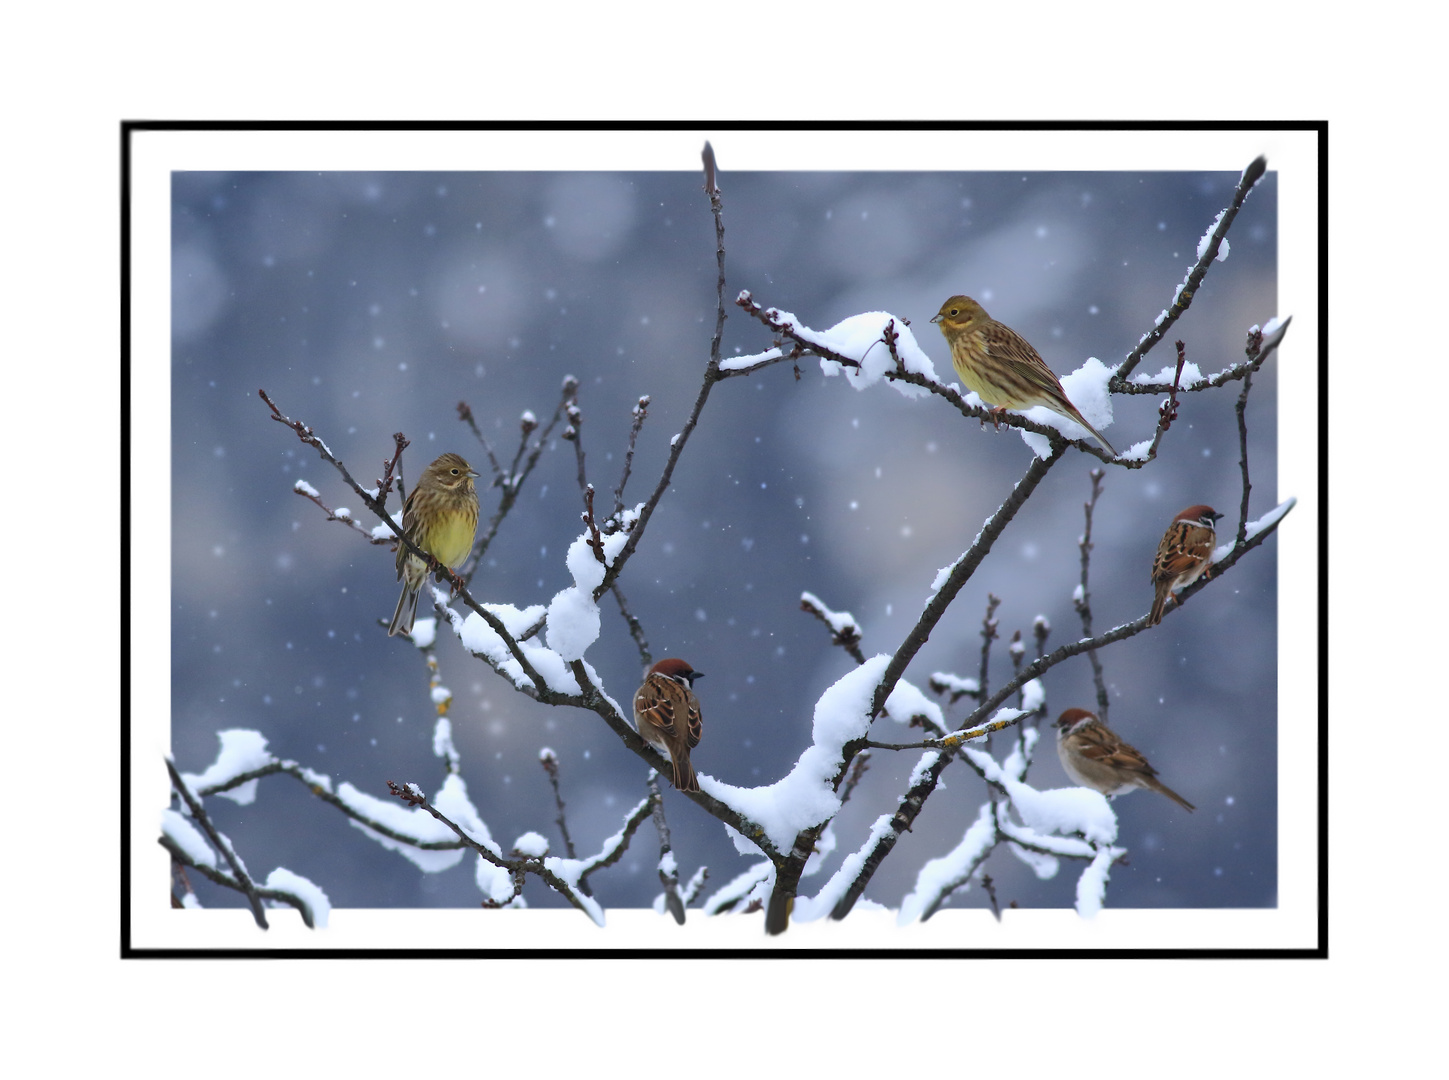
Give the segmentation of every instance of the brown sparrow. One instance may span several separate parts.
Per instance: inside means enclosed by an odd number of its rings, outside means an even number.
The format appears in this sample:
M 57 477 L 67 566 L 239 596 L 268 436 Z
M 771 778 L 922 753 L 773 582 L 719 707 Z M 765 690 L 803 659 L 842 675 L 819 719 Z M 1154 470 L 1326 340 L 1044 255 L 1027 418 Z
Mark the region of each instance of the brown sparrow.
M 673 766 L 673 785 L 679 791 L 699 791 L 697 778 L 688 753 L 700 742 L 702 731 L 700 703 L 692 690 L 692 682 L 703 674 L 692 669 L 688 663 L 678 658 L 666 658 L 653 665 L 632 700 L 637 731 L 644 740 L 669 757 Z
M 1156 772 L 1139 752 L 1113 732 L 1092 713 L 1080 708 L 1069 708 L 1062 712 L 1055 724 L 1058 729 L 1057 751 L 1064 771 L 1077 784 L 1110 796 L 1124 794 L 1137 787 L 1157 791 L 1191 812 L 1195 807 L 1156 779 Z
M 1181 511 L 1166 531 L 1159 545 L 1152 569 L 1152 578 L 1155 594 L 1148 625 L 1160 624 L 1168 600 L 1174 592 L 1191 584 L 1200 576 L 1211 577 L 1209 564 L 1215 545 L 1214 522 L 1224 516 L 1205 505 L 1195 505 Z

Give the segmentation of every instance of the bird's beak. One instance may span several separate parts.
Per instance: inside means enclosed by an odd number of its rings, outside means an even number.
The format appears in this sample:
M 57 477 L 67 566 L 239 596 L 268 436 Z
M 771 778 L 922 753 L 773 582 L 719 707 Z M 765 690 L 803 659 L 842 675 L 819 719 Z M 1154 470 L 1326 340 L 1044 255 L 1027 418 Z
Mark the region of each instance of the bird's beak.
M 932 317 L 929 321 L 932 323 L 938 323 L 942 320 L 942 316 L 939 312 L 937 315 Z

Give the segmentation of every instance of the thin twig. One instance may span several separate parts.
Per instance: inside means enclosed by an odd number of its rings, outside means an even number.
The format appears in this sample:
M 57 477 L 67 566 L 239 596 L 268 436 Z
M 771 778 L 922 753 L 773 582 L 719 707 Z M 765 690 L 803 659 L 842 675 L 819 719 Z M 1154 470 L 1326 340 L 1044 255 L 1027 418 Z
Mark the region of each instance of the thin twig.
M 982 697 L 988 692 L 989 660 L 992 642 L 998 638 L 998 622 L 994 615 L 1001 602 L 1000 598 L 988 592 L 986 613 L 983 617 L 980 634 L 982 639 L 979 667 L 978 682 Z
M 561 435 L 564 440 L 572 442 L 575 448 L 577 467 L 577 480 L 581 493 L 585 493 L 590 486 L 587 481 L 585 463 L 585 455 L 582 443 L 582 412 L 576 396 L 565 405 L 569 423 Z
M 603 543 L 599 528 L 595 518 L 594 509 L 594 500 L 595 492 L 592 484 L 587 484 L 584 491 L 585 501 L 585 510 L 581 517 L 589 535 L 587 543 L 594 555 L 596 560 L 602 565 L 606 565 L 607 561 Z
M 800 609 L 813 615 L 831 631 L 831 643 L 842 647 L 857 664 L 865 664 L 865 657 L 860 647 L 862 632 L 857 622 L 847 613 L 836 612 L 830 609 L 817 597 L 809 592 L 802 594 Z
M 1084 531 L 1079 543 L 1080 561 L 1080 580 L 1074 604 L 1082 622 L 1082 637 L 1089 639 L 1093 636 L 1091 602 L 1089 583 L 1090 555 L 1093 547 L 1092 540 L 1093 513 L 1102 491 L 1103 470 L 1093 469 L 1089 474 L 1091 485 L 1090 499 L 1084 504 Z M 1097 694 L 1098 716 L 1105 724 L 1108 719 L 1109 702 L 1105 686 L 1103 667 L 1095 649 L 1088 651 L 1088 657 Z
M 623 494 L 632 470 L 632 463 L 639 433 L 648 415 L 648 408 L 651 399 L 649 395 L 642 395 L 632 411 L 633 420 L 631 426 L 622 474 L 615 492 L 615 504 L 614 515 L 617 519 L 623 514 Z
M 539 753 L 540 763 L 550 782 L 558 815 L 555 819 L 565 846 L 565 850 L 569 858 L 576 858 L 576 852 L 567 825 L 565 804 L 561 796 L 558 773 L 559 768 L 557 755 L 551 748 L 545 747 Z
M 383 537 L 375 537 L 346 508 L 341 508 L 342 512 L 335 511 L 324 502 L 317 491 L 306 480 L 299 480 L 294 483 L 293 492 L 313 503 L 325 512 L 327 521 L 340 521 L 364 537 L 370 544 L 379 546 L 392 543 L 391 539 Z
M 1241 544 L 1245 537 L 1251 487 L 1248 453 L 1248 434 L 1246 420 L 1246 409 L 1252 385 L 1252 378 L 1250 373 L 1243 379 L 1243 386 L 1235 405 L 1240 447 L 1240 466 L 1242 477 L 1242 490 L 1236 538 L 1236 543 Z M 1256 326 L 1248 335 L 1247 351 L 1250 361 L 1256 358 L 1261 350 L 1263 334 Z
M 992 734 L 1018 725 L 1030 714 L 1023 710 L 1018 710 L 1020 714 L 1010 718 L 992 721 L 969 729 L 956 731 L 939 737 L 912 743 L 900 744 L 879 742 L 868 739 L 864 745 L 870 748 L 892 750 L 923 749 L 953 751 L 974 739 L 988 737 Z
M 627 600 L 616 581 L 610 590 L 615 596 L 621 615 L 629 628 L 630 633 L 640 653 L 641 665 L 641 670 L 647 671 L 653 664 L 652 655 L 641 623 L 632 613 L 629 608 Z
M 1176 343 L 1177 357 L 1174 378 L 1169 390 L 1169 398 L 1159 406 L 1159 417 L 1149 449 L 1149 457 L 1155 457 L 1162 440 L 1171 425 L 1177 418 L 1179 410 L 1178 396 L 1181 391 L 1181 377 L 1186 363 L 1185 343 L 1179 339 Z
M 718 273 L 716 329 L 711 341 L 709 359 L 698 395 L 684 426 L 671 440 L 671 450 L 655 490 L 646 501 L 625 545 L 605 574 L 604 579 L 594 590 L 592 596 L 596 601 L 615 582 L 639 544 L 655 509 L 670 484 L 674 469 L 697 423 L 714 385 L 721 379 L 719 350 L 725 318 L 724 292 L 725 282 L 725 266 L 724 229 L 722 221 L 722 202 L 719 190 L 712 182 L 708 192 L 716 228 Z M 706 175 L 716 177 L 712 151 L 706 148 Z
M 576 382 L 571 376 L 564 380 L 561 397 L 548 424 L 540 432 L 520 470 L 519 465 L 528 446 L 529 437 L 538 427 L 538 422 L 532 411 L 525 411 L 520 418 L 520 440 L 510 471 L 506 476 L 495 464 L 496 476 L 494 483 L 502 492 L 499 505 L 482 535 L 475 542 L 472 556 L 473 563 L 462 575 L 465 582 L 471 583 L 472 577 L 482 565 L 484 557 L 506 516 L 515 504 L 524 484 L 536 465 L 552 431 L 562 418 L 567 402 L 571 399 Z M 471 425 L 471 411 L 467 415 Z
M 647 782 L 650 793 L 651 810 L 659 840 L 660 854 L 657 866 L 666 908 L 680 926 L 686 923 L 685 907 L 679 892 L 677 865 L 673 857 L 670 834 L 664 811 L 662 795 L 658 782 L 658 772 L 651 769 Z
M 712 147 L 707 140 L 702 153 L 702 158 L 705 171 L 705 191 L 709 199 L 716 233 L 717 289 L 717 303 L 716 324 L 710 347 L 711 368 L 717 372 L 720 360 L 720 347 L 726 314 L 724 291 L 726 282 L 725 263 L 724 230 L 722 215 L 722 195 L 718 182 L 717 165 Z
M 871 760 L 870 750 L 866 749 L 857 754 L 854 760 L 849 774 L 840 791 L 840 799 L 842 807 L 848 802 L 854 790 L 863 778 L 869 767 Z
M 559 828 L 568 858 L 577 859 L 574 845 L 567 826 L 565 803 L 562 798 L 559 781 L 559 765 L 557 756 L 551 748 L 545 748 L 540 751 L 540 762 L 548 777 L 553 793 L 558 814 L 555 822 Z M 580 879 L 580 891 L 586 895 L 592 895 L 591 889 L 586 879 Z
M 983 872 L 980 879 L 983 888 L 987 894 L 990 902 L 990 906 L 995 919 L 999 923 L 1001 920 L 1001 913 L 997 898 L 993 880 L 990 875 Z
M 494 474 L 494 485 L 500 484 L 507 478 L 491 446 L 477 424 L 470 406 L 466 401 L 459 401 L 456 407 L 460 420 L 469 427 L 484 450 L 487 458 Z M 531 419 L 531 413 L 526 415 Z

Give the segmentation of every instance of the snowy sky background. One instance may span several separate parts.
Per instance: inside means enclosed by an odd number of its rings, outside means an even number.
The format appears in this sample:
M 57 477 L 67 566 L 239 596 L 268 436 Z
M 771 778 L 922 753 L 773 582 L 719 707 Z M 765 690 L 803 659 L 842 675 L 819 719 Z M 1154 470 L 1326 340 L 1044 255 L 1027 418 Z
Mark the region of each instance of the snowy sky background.
M 311 424 L 360 479 L 374 477 L 397 429 L 409 434 L 408 477 L 443 449 L 482 459 L 454 410 L 465 399 L 499 452 L 511 452 L 521 411 L 550 414 L 564 375 L 579 376 L 590 477 L 602 493 L 616 484 L 633 401 L 651 395 L 628 501 L 646 496 L 699 385 L 714 313 L 713 227 L 697 171 L 670 173 L 197 173 L 177 175 L 173 190 L 172 749 L 183 770 L 199 771 L 214 757 L 218 729 L 257 728 L 275 753 L 380 795 L 388 778 L 438 787 L 426 672 L 413 650 L 375 627 L 397 600 L 391 559 L 290 492 L 303 477 L 332 505 L 359 506 L 328 466 L 268 418 L 256 388 Z M 852 665 L 798 602 L 804 589 L 863 624 L 865 652 L 892 651 L 919 611 L 938 568 L 954 560 L 1023 470 L 1030 454 L 1017 433 L 983 431 L 943 404 L 823 378 L 812 360 L 796 383 L 786 366 L 720 385 L 622 586 L 657 655 L 683 655 L 701 670 L 705 731 L 695 767 L 737 787 L 776 781 L 807 745 L 814 700 Z M 944 342 L 927 321 L 947 295 L 965 291 L 1033 342 L 1060 376 L 1094 356 L 1115 364 L 1163 309 L 1247 161 L 1224 161 L 1222 173 L 731 173 L 726 139 L 720 140 L 729 298 L 742 288 L 822 329 L 857 311 L 887 309 L 907 318 L 940 372 L 950 371 Z M 1113 871 L 1108 906 L 1257 907 L 1276 903 L 1276 552 L 1273 540 L 1159 629 L 1104 652 L 1114 723 L 1200 811 L 1189 817 L 1151 792 L 1116 801 L 1132 865 Z M 591 715 L 533 705 L 448 641 L 439 649 L 443 680 L 454 690 L 453 734 L 474 799 L 500 842 L 534 829 L 559 844 L 538 748 L 555 749 L 577 848 L 588 854 L 640 797 L 644 769 Z M 1185 504 L 1210 502 L 1236 527 L 1239 482 L 1232 391 L 1189 397 L 1157 463 L 1143 472 L 1109 470 L 1096 518 L 1092 584 L 1097 631 L 1141 615 L 1151 599 L 1146 574 L 1163 527 Z M 991 683 L 1007 679 L 1006 638 L 1045 614 L 1056 646 L 1079 634 L 1071 600 L 1090 458 L 1071 452 L 1016 520 L 907 673 L 920 686 L 934 670 L 976 675 L 986 591 L 1003 598 Z M 249 808 L 212 800 L 219 822 L 258 872 L 281 864 L 318 882 L 337 906 L 476 906 L 471 866 L 426 875 L 368 841 L 290 780 L 272 778 Z M 1276 176 L 1269 172 L 1234 225 L 1231 249 L 1173 332 L 1205 372 L 1241 359 L 1244 330 L 1276 315 Z M 563 560 L 581 509 L 571 446 L 546 453 L 474 584 L 479 600 L 543 604 L 570 581 Z M 980 780 L 958 764 L 866 893 L 894 907 L 922 864 L 959 841 L 984 793 Z M 682 875 L 706 863 L 716 888 L 746 866 L 719 824 L 671 792 L 665 796 Z M 838 861 L 892 802 L 918 755 L 877 752 L 869 776 L 837 820 Z M 1255 517 L 1275 503 L 1277 363 L 1269 363 L 1250 404 Z M 1042 884 L 1002 850 L 987 864 L 1004 903 L 1070 906 L 1079 864 Z M 659 891 L 650 844 L 637 842 L 621 865 L 592 879 L 604 905 L 643 906 Z M 604 635 L 587 657 L 622 703 L 639 680 L 637 651 L 606 605 Z M 1049 715 L 1093 700 L 1086 660 L 1059 666 L 1045 678 Z M 1150 434 L 1155 398 L 1118 399 L 1108 436 L 1120 448 Z M 759 352 L 770 337 L 731 305 L 724 352 Z M 1045 739 L 1030 777 L 1041 788 L 1068 783 Z M 1139 370 L 1156 371 L 1172 357 L 1168 341 Z M 530 883 L 530 904 L 558 902 Z M 976 889 L 952 903 L 982 904 Z

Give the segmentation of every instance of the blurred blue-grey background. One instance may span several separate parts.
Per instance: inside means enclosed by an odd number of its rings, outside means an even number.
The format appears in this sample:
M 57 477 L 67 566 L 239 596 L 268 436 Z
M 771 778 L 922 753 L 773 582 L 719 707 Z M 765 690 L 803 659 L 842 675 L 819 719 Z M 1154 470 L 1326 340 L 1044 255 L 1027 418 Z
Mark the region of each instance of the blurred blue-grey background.
M 380 627 L 397 600 L 392 558 L 291 491 L 304 478 L 331 504 L 366 513 L 329 465 L 269 417 L 258 388 L 319 434 L 364 485 L 380 476 L 396 430 L 408 434 L 407 480 L 444 449 L 461 452 L 487 476 L 487 460 L 456 412 L 466 400 L 497 453 L 512 456 L 523 410 L 548 418 L 566 375 L 578 376 L 589 478 L 611 506 L 635 400 L 652 397 L 625 502 L 645 499 L 699 389 L 715 314 L 715 230 L 699 173 L 302 173 L 173 174 L 173 753 L 183 771 L 202 771 L 226 728 L 259 729 L 272 751 L 384 798 L 389 778 L 435 791 L 444 769 L 432 752 L 434 716 L 421 654 Z M 681 655 L 698 667 L 706 727 L 695 766 L 736 786 L 779 779 L 809 743 L 813 702 L 852 662 L 798 606 L 805 589 L 860 620 L 866 653 L 893 652 L 919 613 L 938 569 L 959 556 L 1026 467 L 1030 453 L 1017 433 L 970 423 L 939 399 L 908 400 L 884 385 L 859 393 L 810 361 L 719 384 L 622 586 L 656 656 Z M 1030 340 L 1060 375 L 1092 356 L 1115 365 L 1151 326 L 1194 260 L 1198 240 L 1230 198 L 1244 160 L 1210 173 L 722 173 L 729 301 L 742 289 L 820 329 L 860 311 L 886 309 L 908 320 L 942 377 L 952 377 L 945 343 L 928 321 L 949 294 L 966 292 Z M 1103 651 L 1112 722 L 1199 811 L 1191 816 L 1148 791 L 1115 801 L 1131 864 L 1114 869 L 1106 903 L 1119 907 L 1263 907 L 1277 903 L 1276 544 L 1271 540 L 1155 630 Z M 538 706 L 445 638 L 437 651 L 468 791 L 501 845 L 532 829 L 563 850 L 538 749 L 554 748 L 578 852 L 591 854 L 644 792 L 645 768 L 592 713 Z M 1091 589 L 1097 632 L 1147 611 L 1150 565 L 1161 531 L 1182 506 L 1206 501 L 1238 526 L 1237 385 L 1187 397 L 1157 461 L 1139 472 L 1109 467 L 1095 517 Z M 1001 598 L 990 685 L 1010 678 L 1006 641 L 1043 614 L 1053 626 L 1049 649 L 1081 635 L 1072 604 L 1092 458 L 1071 450 L 1016 519 L 906 674 L 923 689 L 932 671 L 977 675 L 987 592 Z M 476 906 L 471 859 L 431 875 L 371 842 L 292 779 L 270 778 L 247 807 L 214 798 L 208 806 L 256 876 L 282 865 L 317 882 L 338 907 Z M 1277 182 L 1271 171 L 1252 194 L 1190 311 L 1137 370 L 1154 373 L 1173 361 L 1173 337 L 1205 373 L 1242 359 L 1246 329 L 1276 315 Z M 583 508 L 572 445 L 552 441 L 472 585 L 480 602 L 544 603 L 571 581 L 562 562 Z M 895 907 L 923 863 L 957 844 L 986 790 L 959 762 L 869 886 L 867 897 Z M 747 867 L 721 825 L 664 786 L 681 876 L 708 865 L 711 892 Z M 827 875 L 893 804 L 919 754 L 881 752 L 839 818 Z M 1254 518 L 1274 505 L 1277 439 L 1276 356 L 1255 383 L 1249 407 Z M 1003 846 L 986 863 L 1003 905 L 1070 906 L 1080 862 L 1041 882 Z M 591 878 L 605 906 L 646 906 L 659 891 L 653 835 L 647 825 L 620 864 Z M 639 653 L 607 597 L 603 633 L 587 657 L 623 706 L 640 679 Z M 1048 714 L 1096 701 L 1085 656 L 1047 674 Z M 1118 396 L 1108 436 L 1120 450 L 1151 435 L 1158 399 Z M 768 333 L 729 303 L 724 353 L 766 349 Z M 1046 731 L 1028 779 L 1041 788 L 1067 785 Z M 241 899 L 193 879 L 205 903 L 236 906 Z M 879 721 L 877 738 L 908 742 L 918 734 Z M 530 905 L 562 903 L 530 880 Z M 976 886 L 951 903 L 985 904 Z M 485 521 L 499 493 L 481 486 Z

